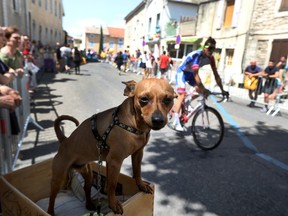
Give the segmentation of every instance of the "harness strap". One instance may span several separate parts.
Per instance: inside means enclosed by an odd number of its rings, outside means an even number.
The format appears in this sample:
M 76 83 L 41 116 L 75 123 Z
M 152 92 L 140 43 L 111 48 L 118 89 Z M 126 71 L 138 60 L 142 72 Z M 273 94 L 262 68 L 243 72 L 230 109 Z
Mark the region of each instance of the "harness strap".
M 102 136 L 99 133 L 97 129 L 96 121 L 97 117 L 97 114 L 94 114 L 91 118 L 91 127 L 93 134 L 95 138 L 98 142 L 98 147 L 101 152 L 103 148 L 108 150 L 108 152 L 110 148 L 109 146 L 106 142 L 106 138 L 107 139 L 109 134 L 113 127 L 115 125 L 119 126 L 119 127 L 137 135 L 142 135 L 144 132 L 137 129 L 133 127 L 127 125 L 120 122 L 118 117 L 117 114 L 120 108 L 120 106 L 118 106 L 115 110 L 112 115 L 112 121 L 108 127 L 105 131 Z

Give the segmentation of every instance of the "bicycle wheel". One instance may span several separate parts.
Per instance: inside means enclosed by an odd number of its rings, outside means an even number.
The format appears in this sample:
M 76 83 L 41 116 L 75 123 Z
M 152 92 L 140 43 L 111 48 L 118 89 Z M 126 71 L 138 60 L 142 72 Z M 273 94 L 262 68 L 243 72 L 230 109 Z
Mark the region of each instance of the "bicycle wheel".
M 192 121 L 192 134 L 195 142 L 198 147 L 204 150 L 211 150 L 217 147 L 221 142 L 223 138 L 224 132 L 224 125 L 223 120 L 221 116 L 217 110 L 211 107 L 206 106 L 204 109 L 205 110 L 201 109 L 196 112 L 194 117 Z

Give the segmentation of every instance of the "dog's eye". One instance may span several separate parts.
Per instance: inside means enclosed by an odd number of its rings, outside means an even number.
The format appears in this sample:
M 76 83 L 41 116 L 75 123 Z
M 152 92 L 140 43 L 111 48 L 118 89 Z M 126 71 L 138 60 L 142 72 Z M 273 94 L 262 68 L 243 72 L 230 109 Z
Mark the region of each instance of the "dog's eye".
M 164 98 L 163 102 L 165 105 L 169 105 L 172 101 L 172 99 L 170 98 Z
M 142 104 L 148 104 L 149 102 L 149 98 L 144 96 L 139 98 L 139 102 Z

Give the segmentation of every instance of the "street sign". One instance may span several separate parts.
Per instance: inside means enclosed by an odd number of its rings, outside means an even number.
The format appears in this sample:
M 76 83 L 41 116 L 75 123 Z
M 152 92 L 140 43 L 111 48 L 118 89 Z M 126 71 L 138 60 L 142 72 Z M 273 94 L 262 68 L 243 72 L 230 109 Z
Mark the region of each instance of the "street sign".
M 182 36 L 178 35 L 176 37 L 176 43 L 178 46 L 181 42 L 181 37 Z
M 180 44 L 175 44 L 174 48 L 178 50 L 180 48 Z

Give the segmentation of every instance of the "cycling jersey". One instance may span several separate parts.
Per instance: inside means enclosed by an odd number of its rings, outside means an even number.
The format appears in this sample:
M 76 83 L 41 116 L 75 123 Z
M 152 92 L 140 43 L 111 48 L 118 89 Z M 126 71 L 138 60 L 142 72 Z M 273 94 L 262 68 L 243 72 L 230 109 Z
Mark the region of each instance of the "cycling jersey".
M 188 54 L 185 59 L 178 68 L 176 78 L 176 83 L 177 91 L 180 92 L 185 92 L 185 83 L 187 82 L 190 86 L 195 86 L 195 82 L 193 70 L 196 70 L 206 65 L 210 64 L 212 68 L 216 68 L 215 65 L 215 61 L 213 55 L 212 57 L 208 57 L 204 55 L 202 50 L 197 50 Z

